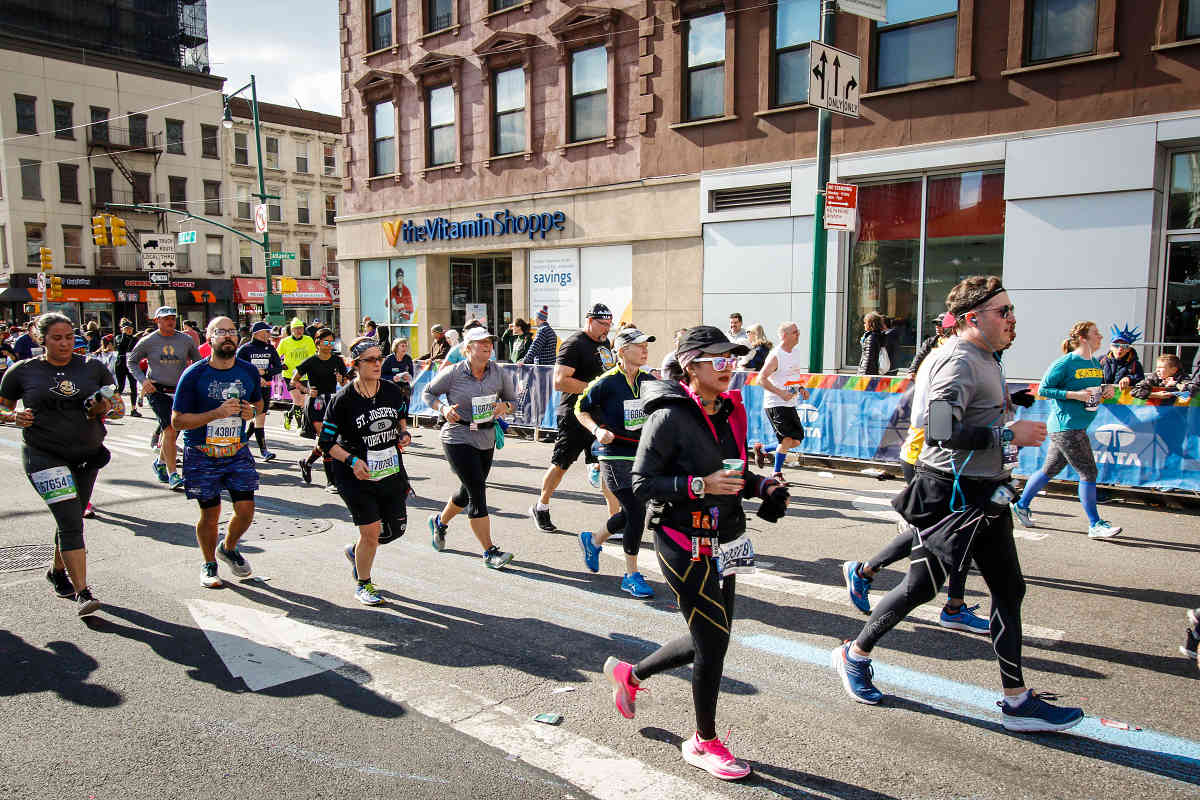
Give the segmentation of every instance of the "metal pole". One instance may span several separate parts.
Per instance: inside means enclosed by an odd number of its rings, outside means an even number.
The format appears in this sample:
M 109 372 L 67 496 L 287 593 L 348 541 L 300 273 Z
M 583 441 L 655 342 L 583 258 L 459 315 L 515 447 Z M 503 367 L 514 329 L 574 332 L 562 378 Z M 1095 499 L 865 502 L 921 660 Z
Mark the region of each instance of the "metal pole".
M 810 344 L 809 372 L 818 373 L 823 370 L 827 252 L 827 232 L 825 228 L 825 210 L 826 188 L 830 175 L 832 114 L 829 110 L 820 109 L 818 124 L 818 168 L 814 219 L 812 300 L 809 338 Z M 821 43 L 831 46 L 835 45 L 834 17 L 836 9 L 835 0 L 822 0 L 821 21 Z
M 270 258 L 269 233 L 264 231 L 262 241 L 264 252 L 265 274 L 266 278 L 263 309 L 265 318 L 271 325 L 283 325 L 285 322 L 282 311 L 282 297 L 276 307 L 272 284 L 272 269 L 269 264 Z M 251 107 L 256 143 L 259 189 L 258 195 L 263 204 L 267 204 L 259 111 L 257 100 L 255 77 L 252 73 L 250 77 Z

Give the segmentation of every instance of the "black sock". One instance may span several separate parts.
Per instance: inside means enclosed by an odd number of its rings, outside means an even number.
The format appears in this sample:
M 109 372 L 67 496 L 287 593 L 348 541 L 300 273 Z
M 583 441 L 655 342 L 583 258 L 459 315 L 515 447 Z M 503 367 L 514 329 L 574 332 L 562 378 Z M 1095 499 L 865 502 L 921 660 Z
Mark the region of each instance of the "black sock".
M 368 576 L 368 578 L 358 580 L 358 585 L 361 587 L 371 582 L 371 580 Z
M 253 429 L 255 439 L 261 451 L 266 451 L 265 435 L 265 431 L 263 428 L 255 426 Z
M 313 450 L 306 459 L 306 463 L 311 466 L 318 458 L 322 457 L 323 454 L 320 448 L 314 448 Z

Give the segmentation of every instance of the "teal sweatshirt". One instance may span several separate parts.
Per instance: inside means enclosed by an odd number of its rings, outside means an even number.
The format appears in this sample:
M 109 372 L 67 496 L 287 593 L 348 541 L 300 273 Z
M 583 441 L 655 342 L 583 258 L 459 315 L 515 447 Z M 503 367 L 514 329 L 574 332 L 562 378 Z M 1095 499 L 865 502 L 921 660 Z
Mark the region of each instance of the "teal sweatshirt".
M 1101 385 L 1103 381 L 1103 370 L 1096 358 L 1084 359 L 1073 352 L 1062 356 L 1049 367 L 1042 379 L 1038 394 L 1051 400 L 1052 413 L 1047 421 L 1048 432 L 1086 429 L 1094 418 L 1096 413 L 1087 411 L 1083 402 L 1065 399 L 1067 392 L 1081 390 Z

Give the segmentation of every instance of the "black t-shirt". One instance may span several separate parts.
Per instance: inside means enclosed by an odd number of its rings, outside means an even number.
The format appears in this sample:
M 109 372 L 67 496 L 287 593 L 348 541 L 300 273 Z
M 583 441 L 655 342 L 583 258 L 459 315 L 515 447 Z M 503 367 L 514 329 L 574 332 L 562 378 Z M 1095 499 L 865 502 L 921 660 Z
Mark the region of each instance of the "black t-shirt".
M 312 355 L 297 367 L 293 377 L 299 379 L 306 377 L 311 387 L 316 389 L 319 394 L 334 394 L 338 389 L 337 377 L 347 377 L 348 371 L 340 356 L 331 355 L 329 359 L 323 360 L 317 355 Z
M 573 378 L 588 384 L 616 363 L 607 340 L 595 341 L 583 331 L 579 331 L 566 339 L 558 351 L 556 364 L 574 368 Z M 559 417 L 573 416 L 578 393 L 563 393 L 557 412 Z
M 400 438 L 400 424 L 408 416 L 408 401 L 399 386 L 382 380 L 374 397 L 368 398 L 359 393 L 353 381 L 340 389 L 326 409 L 320 442 L 324 449 L 336 443 L 356 457 L 369 461 L 378 461 L 385 451 L 394 450 Z M 368 459 L 368 451 L 372 452 L 372 458 Z
M 407 354 L 401 359 L 397 359 L 395 354 L 389 354 L 382 363 L 381 379 L 390 382 L 396 382 L 396 378 L 402 372 L 406 372 L 411 378 L 414 373 L 414 364 L 411 356 Z
M 105 435 L 104 423 L 99 419 L 88 419 L 84 402 L 102 387 L 116 383 L 113 376 L 100 361 L 73 355 L 69 363 L 59 368 L 40 357 L 24 361 L 6 370 L 0 383 L 0 397 L 13 402 L 20 401 L 35 414 L 31 427 L 22 429 L 24 442 L 31 447 L 59 456 L 72 463 L 85 461 L 100 449 Z

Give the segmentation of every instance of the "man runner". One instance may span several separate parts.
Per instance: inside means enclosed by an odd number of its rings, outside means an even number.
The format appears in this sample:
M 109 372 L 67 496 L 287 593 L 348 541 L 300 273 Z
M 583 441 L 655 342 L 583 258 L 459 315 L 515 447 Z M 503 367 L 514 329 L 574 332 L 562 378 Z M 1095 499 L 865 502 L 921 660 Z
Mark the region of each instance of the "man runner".
M 334 338 L 331 330 L 322 327 L 317 333 L 317 353 L 297 366 L 293 375 L 292 386 L 303 391 L 303 379 L 307 378 L 310 386 L 303 419 L 302 435 L 308 438 L 319 439 L 327 406 L 349 373 L 343 359 L 332 352 Z M 338 488 L 331 471 L 331 456 L 317 444 L 309 454 L 298 461 L 304 483 L 312 484 L 312 465 L 318 458 L 322 458 L 326 479 L 326 491 L 337 494 Z
M 310 357 L 316 354 L 317 349 L 313 339 L 305 334 L 305 324 L 296 316 L 290 323 L 291 334 L 280 341 L 277 350 L 284 366 L 282 373 L 289 386 L 293 404 L 284 415 L 284 427 L 290 431 L 293 423 L 300 425 L 304 408 L 307 400 L 307 393 L 303 386 L 298 387 L 292 382 L 296 367 Z
M 796 395 L 808 400 L 809 392 L 803 386 L 787 384 L 798 380 L 801 375 L 807 372 L 806 358 L 798 349 L 799 331 L 796 322 L 784 322 L 779 327 L 780 344 L 773 349 L 767 357 L 758 377 L 758 383 L 764 390 L 764 410 L 779 440 L 774 456 L 774 473 L 772 477 L 781 482 L 785 482 L 782 471 L 789 449 L 800 446 L 804 437 L 804 430 L 796 409 Z M 756 462 L 762 467 L 765 460 L 762 455 L 764 448 L 756 446 Z
M 265 441 L 265 421 L 270 401 L 270 388 L 273 378 L 282 372 L 283 365 L 278 353 L 269 340 L 271 327 L 266 321 L 259 321 L 252 326 L 250 340 L 238 348 L 236 356 L 239 360 L 247 361 L 258 370 L 263 398 L 262 411 L 254 418 L 253 431 L 262 459 L 267 462 L 274 460 L 277 456 L 268 450 Z
M 141 338 L 126 357 L 127 369 L 141 386 L 141 390 L 162 428 L 158 454 L 153 464 L 154 470 L 160 482 L 167 483 L 172 490 L 183 490 L 184 479 L 177 470 L 177 429 L 172 427 L 172 401 L 181 375 L 191 363 L 200 361 L 202 357 L 194 340 L 186 334 L 176 330 L 178 317 L 176 308 L 167 306 L 157 308 L 154 317 L 158 329 Z M 143 372 L 139 362 L 146 358 L 147 368 Z
M 246 578 L 252 574 L 250 565 L 237 549 L 237 542 L 249 527 L 254 515 L 254 494 L 259 484 L 255 463 L 247 447 L 244 423 L 261 411 L 262 401 L 260 374 L 251 365 L 235 358 L 238 332 L 233 320 L 219 316 L 209 323 L 205 336 L 212 346 L 212 355 L 187 369 L 179 380 L 175 393 L 172 420 L 173 429 L 184 431 L 184 477 L 186 496 L 197 501 L 201 511 L 195 534 L 204 559 L 201 584 L 212 589 L 223 585 L 217 570 L 217 558 L 226 563 L 236 578 Z M 217 544 L 222 489 L 227 490 L 234 507 L 223 543 Z

